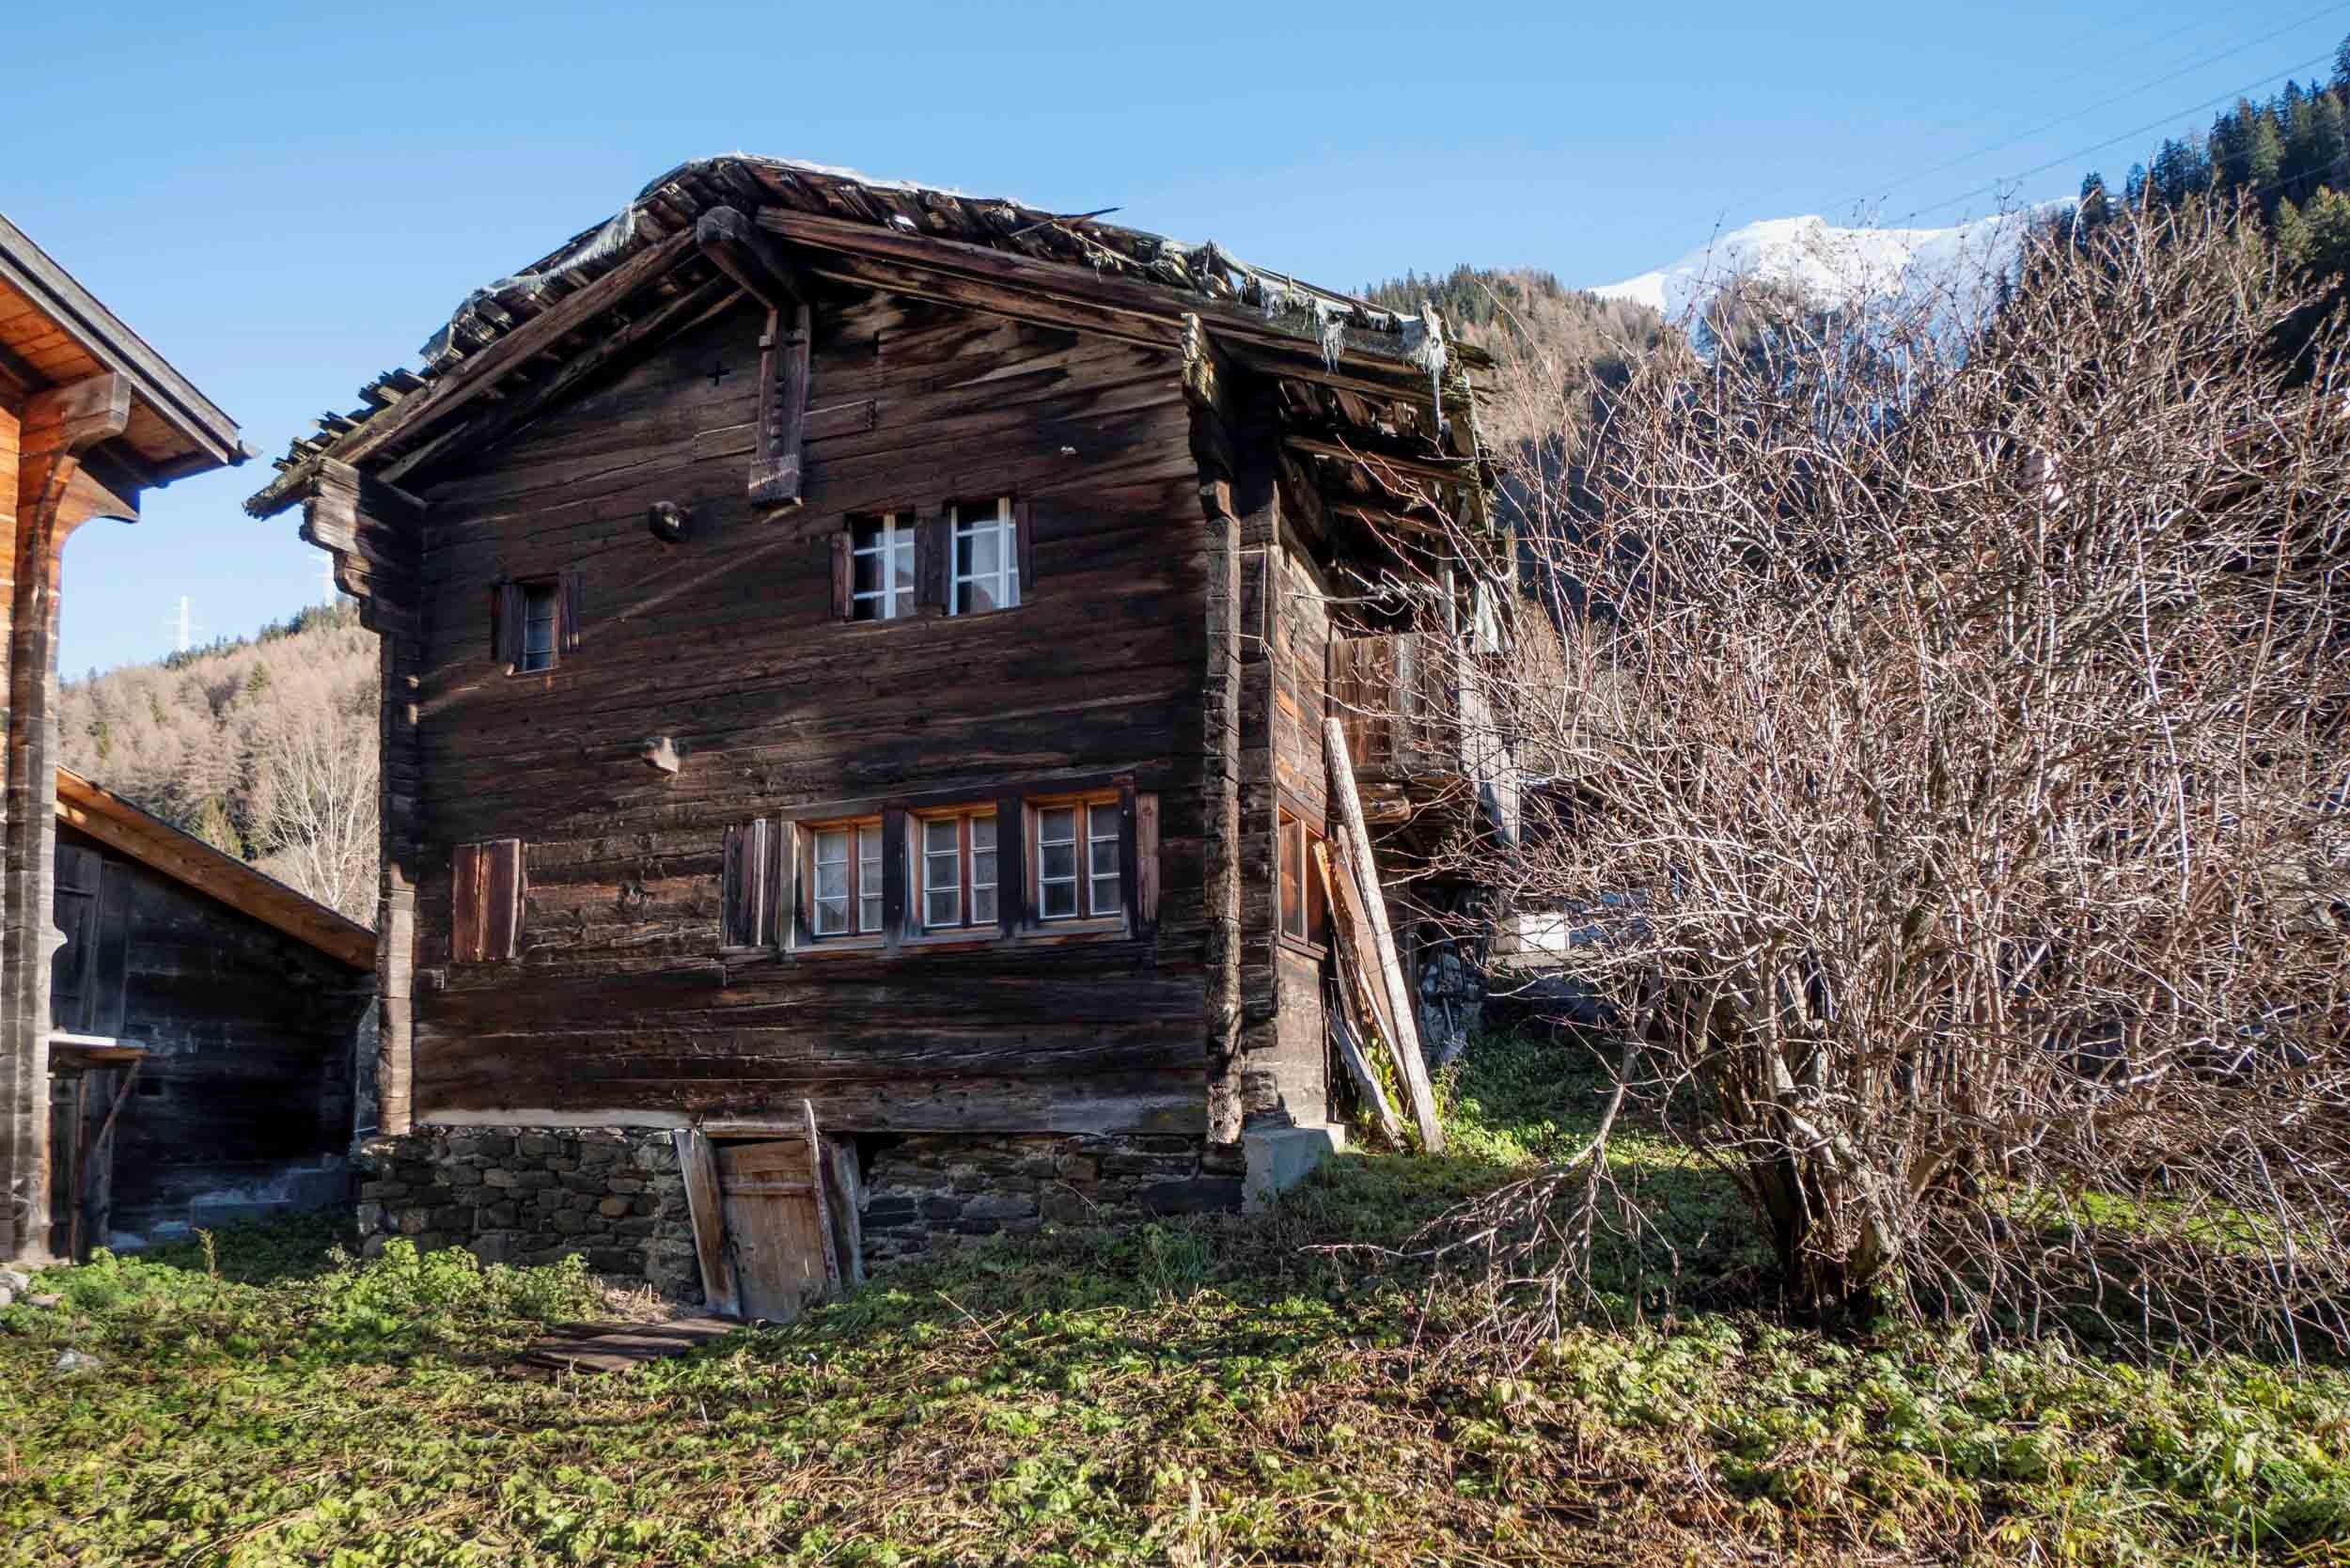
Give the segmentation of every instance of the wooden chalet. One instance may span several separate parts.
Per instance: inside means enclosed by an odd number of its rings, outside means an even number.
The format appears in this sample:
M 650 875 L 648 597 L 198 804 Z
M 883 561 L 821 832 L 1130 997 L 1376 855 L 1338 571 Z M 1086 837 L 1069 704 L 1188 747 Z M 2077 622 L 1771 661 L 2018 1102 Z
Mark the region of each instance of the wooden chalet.
M 909 1248 L 1066 1217 L 1223 1205 L 1241 1199 L 1252 1138 L 1331 1123 L 1324 902 L 1313 848 L 1328 829 L 1329 673 L 1351 639 L 1442 631 L 1512 559 L 1412 563 L 1458 583 L 1461 604 L 1431 611 L 1375 589 L 1398 557 L 1486 514 L 1470 376 L 1484 362 L 1429 316 L 1399 316 L 1197 246 L 1096 221 L 782 161 L 728 155 L 677 168 L 607 221 L 474 295 L 427 346 L 421 369 L 389 372 L 290 454 L 252 511 L 296 510 L 381 637 L 384 700 L 380 1109 L 371 1224 L 504 1257 L 567 1251 L 748 1313 L 788 1315 L 806 1292 Z
M 133 1247 L 211 1225 L 347 1203 L 356 1066 L 374 996 L 374 933 L 63 767 L 55 776 L 55 926 L 65 939 L 53 959 L 51 995 L 52 1254 L 81 1260 L 93 1246 Z
M 137 521 L 142 494 L 182 478 L 242 462 L 247 456 L 233 421 L 7 219 L 0 217 L 0 1261 L 38 1262 L 46 1260 L 54 1190 L 51 1144 L 53 1064 L 75 1068 L 73 1044 L 52 1038 L 51 957 L 62 937 L 53 923 L 55 646 L 61 551 L 68 535 L 92 517 Z

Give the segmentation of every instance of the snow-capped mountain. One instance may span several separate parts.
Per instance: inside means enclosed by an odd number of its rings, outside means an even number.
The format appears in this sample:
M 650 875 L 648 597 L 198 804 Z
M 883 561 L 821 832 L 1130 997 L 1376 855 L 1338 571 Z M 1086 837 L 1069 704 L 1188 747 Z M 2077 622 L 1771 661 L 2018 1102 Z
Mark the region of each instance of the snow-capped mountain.
M 2048 209 L 2031 209 L 1943 228 L 1840 227 L 1816 215 L 1763 220 L 1719 235 L 1669 266 L 1590 290 L 1603 298 L 1620 298 L 1649 306 L 1672 321 L 1700 310 L 1718 289 L 1738 276 L 1794 285 L 1822 305 L 1844 306 L 1944 288 L 1972 294 L 1982 280 L 2009 269 L 2025 227 Z

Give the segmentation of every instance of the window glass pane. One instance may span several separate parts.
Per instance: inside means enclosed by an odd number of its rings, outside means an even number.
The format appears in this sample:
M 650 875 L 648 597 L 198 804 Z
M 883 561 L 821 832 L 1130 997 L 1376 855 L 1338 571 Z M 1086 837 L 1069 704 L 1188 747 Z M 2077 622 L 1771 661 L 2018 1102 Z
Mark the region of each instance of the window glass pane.
M 972 895 L 972 917 L 974 924 L 982 925 L 994 924 L 999 919 L 995 887 L 992 886 L 975 886 Z
M 992 854 L 996 845 L 996 819 L 992 815 L 975 816 L 971 821 L 971 838 L 975 851 L 986 851 Z
M 871 595 L 882 588 L 879 557 L 870 553 L 859 552 L 853 555 L 852 589 L 856 595 Z
M 859 912 L 860 917 L 859 931 L 863 933 L 875 933 L 881 931 L 884 906 L 882 895 L 877 891 L 861 897 Z
M 1319 871 L 1311 850 L 1321 839 L 1309 830 L 1305 835 L 1305 854 L 1301 866 L 1301 874 L 1306 884 L 1306 939 L 1316 945 L 1327 945 L 1327 905 L 1326 889 Z
M 874 550 L 884 544 L 888 529 L 888 520 L 854 523 L 852 531 L 853 549 L 859 552 Z
M 839 934 L 846 933 L 848 915 L 846 899 L 825 900 L 821 898 L 817 901 L 815 928 L 818 934 Z
M 857 829 L 858 857 L 859 931 L 875 932 L 881 930 L 883 907 L 882 837 L 879 824 L 861 824 Z
M 961 594 L 961 606 L 964 613 L 975 613 L 1002 607 L 991 581 L 984 577 L 959 584 Z
M 995 524 L 988 522 L 976 525 L 971 541 L 971 564 L 966 571 L 975 576 L 992 577 L 1000 571 L 1000 533 Z
M 1046 917 L 1064 917 L 1075 915 L 1076 889 L 1073 882 L 1043 884 L 1041 897 L 1041 914 Z
M 1076 867 L 1075 851 L 1073 843 L 1047 843 L 1041 844 L 1041 857 L 1042 876 L 1048 881 L 1069 881 L 1074 879 Z
M 959 823 L 953 819 L 934 819 L 924 822 L 925 849 L 928 854 L 951 853 L 957 850 L 959 841 Z
M 893 588 L 896 594 L 902 597 L 912 595 L 915 590 L 914 538 L 910 530 L 904 530 L 898 537 L 893 553 L 895 564 L 893 577 Z
M 959 522 L 954 527 L 954 572 L 959 578 L 971 575 L 974 548 L 973 525 Z
M 1117 876 L 1119 870 L 1120 857 L 1118 841 L 1114 839 L 1105 840 L 1096 839 L 1089 844 L 1089 865 L 1090 873 L 1096 876 Z
M 1097 877 L 1090 880 L 1090 910 L 1093 915 L 1101 917 L 1114 916 L 1121 912 L 1122 904 L 1122 891 L 1120 878 L 1113 874 L 1105 878 Z
M 845 829 L 830 829 L 821 831 L 815 835 L 814 857 L 819 864 L 845 862 L 848 856 L 848 835 Z
M 1055 808 L 1042 810 L 1038 815 L 1040 843 L 1060 842 L 1065 843 L 1073 841 L 1075 811 L 1070 808 Z
M 848 870 L 845 862 L 834 863 L 820 862 L 816 868 L 817 895 L 820 900 L 846 901 L 849 891 Z

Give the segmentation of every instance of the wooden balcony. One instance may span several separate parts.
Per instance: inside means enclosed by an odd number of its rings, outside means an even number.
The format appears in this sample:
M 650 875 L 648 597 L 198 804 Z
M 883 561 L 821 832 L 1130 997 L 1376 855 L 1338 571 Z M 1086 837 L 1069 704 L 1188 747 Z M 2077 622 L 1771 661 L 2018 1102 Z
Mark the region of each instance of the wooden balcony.
M 1328 646 L 1328 678 L 1333 710 L 1340 716 L 1368 817 L 1393 822 L 1446 801 L 1479 802 L 1496 825 L 1514 839 L 1518 770 L 1496 727 L 1474 668 L 1444 634 L 1408 633 L 1337 639 Z

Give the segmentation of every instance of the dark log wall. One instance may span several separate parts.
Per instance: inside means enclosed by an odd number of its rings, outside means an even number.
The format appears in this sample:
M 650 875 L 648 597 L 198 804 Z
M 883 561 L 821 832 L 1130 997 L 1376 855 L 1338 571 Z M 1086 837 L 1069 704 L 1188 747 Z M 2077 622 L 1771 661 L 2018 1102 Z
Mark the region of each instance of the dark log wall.
M 291 1167 L 340 1158 L 352 1137 L 352 1067 L 359 1023 L 373 995 L 373 978 L 59 825 L 59 846 L 102 855 L 108 878 L 128 881 L 118 1035 L 149 1049 L 114 1133 L 112 1230 L 144 1233 L 161 1222 L 188 1222 L 196 1200 L 266 1190 Z
M 1171 354 L 885 295 L 818 302 L 804 509 L 759 515 L 745 499 L 762 315 L 738 304 L 429 490 L 419 747 L 415 1116 L 595 1121 L 648 1112 L 741 1118 L 796 1113 L 804 1094 L 828 1129 L 1198 1132 L 1204 1123 L 1199 775 L 1205 540 L 1178 363 Z M 811 818 L 838 804 L 966 789 L 975 802 L 1016 789 L 1126 773 L 1161 798 L 1161 922 L 1152 936 L 1060 943 L 1020 938 L 959 951 L 719 957 L 722 834 L 754 816 Z M 831 615 L 830 541 L 848 515 L 1004 494 L 1032 505 L 1031 574 L 1018 609 L 975 617 L 842 624 Z M 509 837 L 525 841 L 526 893 L 519 955 L 509 964 L 449 964 L 450 852 L 457 843 Z M 509 676 L 492 659 L 492 584 L 575 572 L 580 642 L 546 674 Z M 691 508 L 685 542 L 656 541 L 644 519 L 656 500 Z M 648 736 L 673 736 L 683 760 L 673 776 L 638 760 Z

